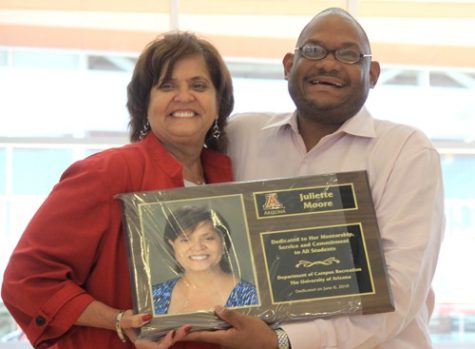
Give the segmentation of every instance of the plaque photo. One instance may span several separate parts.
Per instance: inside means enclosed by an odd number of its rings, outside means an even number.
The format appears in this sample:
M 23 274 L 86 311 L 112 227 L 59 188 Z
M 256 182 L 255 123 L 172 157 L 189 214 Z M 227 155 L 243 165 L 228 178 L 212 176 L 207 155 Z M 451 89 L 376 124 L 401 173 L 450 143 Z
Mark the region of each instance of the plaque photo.
M 383 253 L 381 248 L 379 231 L 366 172 L 356 171 L 301 177 L 207 185 L 165 190 L 122 194 L 118 196 L 122 203 L 131 282 L 135 311 L 153 313 L 153 320 L 141 329 L 141 338 L 158 338 L 170 330 L 185 324 L 191 324 L 194 330 L 225 328 L 229 326 L 213 313 L 215 305 L 222 305 L 244 314 L 259 317 L 271 325 L 284 321 L 327 317 L 339 315 L 370 314 L 394 310 Z

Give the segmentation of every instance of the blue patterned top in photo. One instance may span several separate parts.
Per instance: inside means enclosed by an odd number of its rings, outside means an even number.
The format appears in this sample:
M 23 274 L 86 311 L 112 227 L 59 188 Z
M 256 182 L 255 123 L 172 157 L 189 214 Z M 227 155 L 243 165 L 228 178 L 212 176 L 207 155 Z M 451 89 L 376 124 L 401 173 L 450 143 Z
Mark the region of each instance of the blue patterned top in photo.
M 246 306 L 258 304 L 257 292 L 255 286 L 251 283 L 241 279 L 233 289 L 224 306 L 227 307 L 233 307 Z M 171 298 L 172 292 L 179 278 L 174 278 L 161 283 L 157 284 L 152 287 L 152 291 L 155 314 L 167 314 Z

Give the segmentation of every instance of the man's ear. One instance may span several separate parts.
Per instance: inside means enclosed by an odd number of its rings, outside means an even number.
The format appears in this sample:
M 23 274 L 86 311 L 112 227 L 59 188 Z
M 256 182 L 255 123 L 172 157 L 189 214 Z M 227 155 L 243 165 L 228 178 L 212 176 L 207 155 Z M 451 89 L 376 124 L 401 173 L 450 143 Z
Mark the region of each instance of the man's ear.
M 372 61 L 370 67 L 370 73 L 369 71 L 370 77 L 370 84 L 371 88 L 374 88 L 377 82 L 380 75 L 381 70 L 379 62 L 375 61 Z
M 294 58 L 294 54 L 290 53 L 287 53 L 284 57 L 282 63 L 283 61 L 284 73 L 284 77 L 287 81 L 288 77 L 288 73 L 289 74 L 292 67 Z

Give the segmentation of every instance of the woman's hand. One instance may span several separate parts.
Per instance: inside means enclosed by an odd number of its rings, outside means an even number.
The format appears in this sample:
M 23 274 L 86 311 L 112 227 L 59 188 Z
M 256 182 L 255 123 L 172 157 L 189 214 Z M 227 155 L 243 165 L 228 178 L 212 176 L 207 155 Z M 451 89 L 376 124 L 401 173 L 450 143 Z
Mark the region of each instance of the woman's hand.
M 138 329 L 151 321 L 153 317 L 151 314 L 133 314 L 133 310 L 126 310 L 119 324 L 124 333 L 137 349 L 167 349 L 177 342 L 183 339 L 186 335 L 190 333 L 192 327 L 189 325 L 184 325 L 174 330 L 169 331 L 166 335 L 157 341 L 153 341 L 144 339 L 138 339 Z

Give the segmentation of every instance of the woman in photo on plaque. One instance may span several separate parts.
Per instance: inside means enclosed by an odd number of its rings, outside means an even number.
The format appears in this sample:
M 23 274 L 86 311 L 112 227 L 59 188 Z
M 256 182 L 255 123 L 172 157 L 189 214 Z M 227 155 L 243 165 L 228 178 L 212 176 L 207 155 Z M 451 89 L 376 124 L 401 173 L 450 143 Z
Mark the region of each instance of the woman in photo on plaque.
M 139 349 L 193 348 L 206 349 L 219 348 L 218 345 L 180 341 L 191 330 L 191 326 L 181 326 L 155 341 L 138 338 L 136 329 L 150 322 L 154 315 L 150 313 L 134 314 L 126 244 L 122 224 L 122 208 L 117 194 L 232 181 L 231 161 L 224 153 L 226 142 L 224 127 L 234 103 L 231 75 L 217 49 L 207 41 L 187 32 L 170 32 L 159 37 L 148 45 L 138 58 L 127 89 L 127 105 L 130 116 L 130 144 L 102 151 L 72 164 L 64 173 L 26 228 L 10 259 L 4 274 L 1 296 L 6 306 L 35 348 L 76 349 L 106 348 Z
M 153 285 L 152 290 L 155 314 L 169 314 L 186 313 L 213 309 L 217 305 L 223 305 L 227 307 L 237 307 L 254 305 L 258 303 L 256 288 L 253 284 L 238 277 L 239 271 L 233 270 L 231 259 L 236 256 L 228 223 L 218 212 L 205 206 L 190 205 L 180 207 L 168 215 L 163 237 L 163 244 L 173 262 L 172 268 L 176 271 L 177 276 L 164 282 Z

